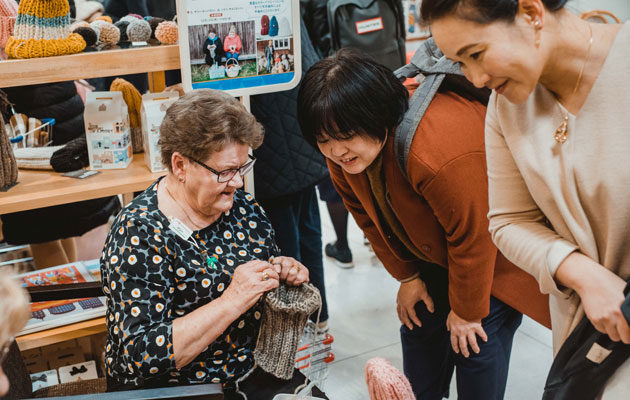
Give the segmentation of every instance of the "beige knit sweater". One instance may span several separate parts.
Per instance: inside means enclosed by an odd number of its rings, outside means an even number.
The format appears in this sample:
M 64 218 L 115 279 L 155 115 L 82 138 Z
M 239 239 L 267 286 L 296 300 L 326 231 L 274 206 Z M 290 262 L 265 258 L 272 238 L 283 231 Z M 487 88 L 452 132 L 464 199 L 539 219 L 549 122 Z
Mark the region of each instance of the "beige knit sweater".
M 578 116 L 569 115 L 568 140 L 562 145 L 554 140 L 553 133 L 561 123 L 565 111 L 546 88 L 539 84 L 526 103 L 516 106 L 494 92 L 491 98 L 486 119 L 486 144 L 489 182 L 490 230 L 497 246 L 508 259 L 531 274 L 538 280 L 542 292 L 550 294 L 550 306 L 555 352 L 585 314 L 579 298 L 573 291 L 560 290 L 554 279 L 555 272 L 561 262 L 572 252 L 577 249 L 626 280 L 630 277 L 630 23 L 626 23 L 618 33 L 601 72 Z M 617 372 L 625 377 L 626 390 L 630 390 L 630 362 Z

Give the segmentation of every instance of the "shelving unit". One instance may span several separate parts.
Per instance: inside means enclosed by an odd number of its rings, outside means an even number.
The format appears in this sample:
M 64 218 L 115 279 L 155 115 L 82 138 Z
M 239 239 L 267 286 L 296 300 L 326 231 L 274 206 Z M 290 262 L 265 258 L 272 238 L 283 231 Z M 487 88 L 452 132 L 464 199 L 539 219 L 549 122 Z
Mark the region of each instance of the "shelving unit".
M 46 58 L 0 61 L 0 88 L 73 80 L 122 75 L 147 72 L 149 76 L 149 87 L 152 92 L 162 91 L 165 86 L 164 71 L 180 68 L 178 45 L 154 45 L 144 47 L 123 49 L 119 48 L 64 56 Z M 3 214 L 121 194 L 126 201 L 130 200 L 133 192 L 144 190 L 156 179 L 165 173 L 151 173 L 144 162 L 144 154 L 135 154 L 133 162 L 127 169 L 104 170 L 97 175 L 82 180 L 63 176 L 51 171 L 36 171 L 20 170 L 18 176 L 18 184 L 5 192 L 0 192 L 0 214 Z M 16 340 L 21 350 L 25 350 L 91 335 L 105 331 L 105 318 L 102 317 L 18 337 Z

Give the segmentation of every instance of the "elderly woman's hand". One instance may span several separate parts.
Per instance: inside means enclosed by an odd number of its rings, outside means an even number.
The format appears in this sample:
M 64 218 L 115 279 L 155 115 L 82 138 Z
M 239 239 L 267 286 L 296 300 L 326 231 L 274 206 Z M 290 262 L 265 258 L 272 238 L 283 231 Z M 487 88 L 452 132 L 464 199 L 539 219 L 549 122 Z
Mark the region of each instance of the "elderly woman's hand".
M 236 268 L 232 277 L 232 281 L 222 296 L 232 303 L 243 313 L 253 306 L 259 299 L 263 293 L 278 287 L 279 283 L 279 277 L 276 271 L 269 262 L 260 260 L 254 260 L 241 265 Z
M 303 264 L 291 257 L 278 256 L 274 258 L 273 263 L 275 270 L 278 274 L 281 281 L 285 281 L 288 285 L 297 286 L 305 282 L 309 282 L 309 271 Z

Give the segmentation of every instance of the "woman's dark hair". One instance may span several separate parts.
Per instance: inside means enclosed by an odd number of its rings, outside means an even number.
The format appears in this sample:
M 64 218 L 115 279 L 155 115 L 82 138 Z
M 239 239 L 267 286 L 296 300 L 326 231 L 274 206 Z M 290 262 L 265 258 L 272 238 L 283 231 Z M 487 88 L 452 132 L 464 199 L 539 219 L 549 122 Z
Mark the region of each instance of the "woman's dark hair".
M 423 23 L 429 25 L 434 21 L 445 16 L 456 13 L 459 17 L 482 24 L 490 23 L 499 20 L 510 22 L 514 20 L 515 16 L 517 15 L 519 0 L 424 0 L 421 5 L 420 14 Z M 547 9 L 551 11 L 557 11 L 563 8 L 566 4 L 568 0 L 542 0 L 542 2 Z
M 334 55 L 319 61 L 309 69 L 302 81 L 298 96 L 298 119 L 304 138 L 315 147 L 317 140 L 325 135 L 333 139 L 343 140 L 358 134 L 381 141 L 385 140 L 387 133 L 399 124 L 408 108 L 408 91 L 389 69 L 358 50 L 347 48 L 343 48 Z

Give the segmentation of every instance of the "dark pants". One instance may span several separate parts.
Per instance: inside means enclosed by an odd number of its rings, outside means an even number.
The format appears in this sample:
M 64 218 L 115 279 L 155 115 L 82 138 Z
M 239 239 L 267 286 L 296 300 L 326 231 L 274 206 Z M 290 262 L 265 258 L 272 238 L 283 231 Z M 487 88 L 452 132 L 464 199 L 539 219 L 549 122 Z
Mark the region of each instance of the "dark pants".
M 296 193 L 271 199 L 259 201 L 272 223 L 275 233 L 276 242 L 280 249 L 282 255 L 292 257 L 304 264 L 309 270 L 311 284 L 319 289 L 323 303 L 320 317 L 320 321 L 328 321 L 328 312 L 325 293 L 321 230 L 321 223 L 315 187 L 311 186 Z M 316 315 L 311 317 L 315 319 Z
M 423 327 L 415 326 L 411 331 L 403 325 L 401 331 L 404 371 L 410 381 L 416 397 L 425 400 L 437 400 L 447 397 L 453 370 L 456 370 L 458 400 L 503 400 L 506 384 L 513 337 L 522 320 L 522 314 L 495 298 L 490 298 L 490 314 L 482 320 L 482 326 L 488 337 L 487 343 L 477 337 L 480 353 L 476 354 L 470 350 L 471 356 L 467 358 L 453 351 L 450 342 L 450 334 L 445 327 L 450 308 L 448 301 L 448 275 L 446 269 L 433 265 L 428 265 L 422 273 L 422 277 L 434 302 L 435 310 L 433 314 L 429 313 L 423 301 L 414 307 Z

